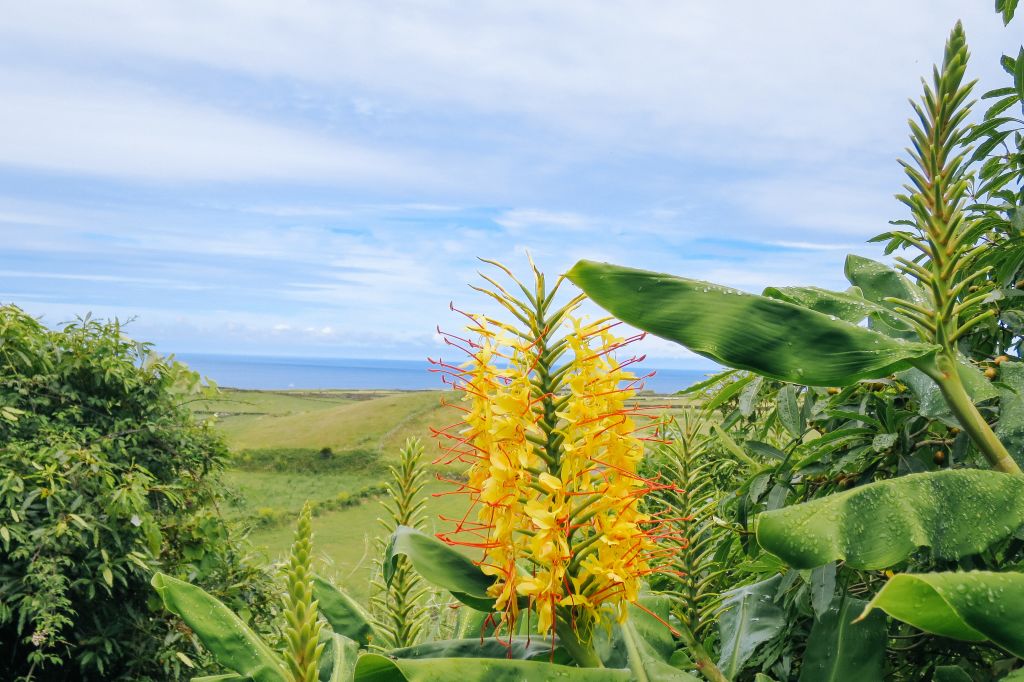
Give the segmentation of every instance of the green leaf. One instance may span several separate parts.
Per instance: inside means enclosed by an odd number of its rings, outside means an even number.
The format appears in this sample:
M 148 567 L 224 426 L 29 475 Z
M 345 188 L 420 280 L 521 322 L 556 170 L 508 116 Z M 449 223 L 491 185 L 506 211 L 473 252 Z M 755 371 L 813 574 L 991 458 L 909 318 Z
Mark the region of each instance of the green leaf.
M 883 671 L 887 636 L 886 618 L 878 613 L 858 623 L 850 622 L 867 606 L 865 601 L 847 597 L 836 599 L 822 617 L 814 625 L 809 636 L 800 675 L 799 682 L 875 682 L 884 679 Z
M 942 666 L 937 666 L 933 675 L 932 682 L 973 682 L 971 676 L 959 666 L 947 665 Z
M 898 272 L 879 262 L 853 254 L 848 254 L 845 265 L 845 273 L 849 282 L 860 289 L 866 300 L 891 311 L 888 316 L 877 312 L 871 315 L 869 326 L 891 336 L 908 339 L 914 339 L 918 336 L 911 326 L 893 311 L 894 304 L 886 299 L 894 298 L 917 303 L 923 303 L 922 291 Z
M 1005 387 L 999 389 L 999 420 L 995 427 L 995 433 L 1018 463 L 1023 463 L 1021 453 L 1024 453 L 1024 363 L 1018 362 L 1006 362 L 999 367 L 1000 381 Z
M 200 588 L 161 573 L 155 573 L 151 582 L 168 610 L 181 617 L 210 651 L 218 663 L 256 682 L 286 682 L 287 678 L 283 662 L 257 634 L 226 606 Z
M 893 617 L 926 632 L 955 639 L 974 642 L 991 641 L 1018 657 L 1024 657 L 1024 628 L 1020 627 L 1024 619 L 1024 574 L 973 571 L 953 573 L 899 574 L 890 579 L 865 608 L 862 618 L 875 609 L 881 609 Z
M 328 581 L 319 576 L 314 576 L 313 589 L 320 613 L 327 621 L 335 633 L 353 640 L 362 646 L 367 646 L 375 636 L 371 617 L 361 605 Z
M 567 682 L 629 682 L 633 679 L 631 671 L 623 669 L 581 668 L 533 661 L 480 658 L 391 659 L 383 655 L 365 654 L 357 662 L 355 678 L 357 682 L 479 682 L 514 682 L 550 680 L 563 680 Z
M 786 384 L 779 391 L 777 395 L 777 410 L 780 422 L 793 437 L 801 437 L 804 431 L 804 424 L 797 400 L 797 388 L 791 384 Z
M 886 327 L 897 332 L 896 336 L 907 338 L 916 338 L 916 334 L 908 322 L 889 308 L 874 301 L 867 300 L 860 292 L 859 287 L 852 287 L 856 293 L 846 292 L 836 292 L 815 287 L 787 287 L 781 288 L 769 287 L 764 290 L 763 295 L 785 301 L 856 324 L 867 318 L 873 318 L 885 323 Z
M 400 526 L 392 536 L 387 548 L 383 567 L 385 580 L 389 582 L 393 576 L 397 557 L 401 555 L 407 556 L 417 573 L 428 582 L 449 591 L 460 602 L 478 610 L 489 612 L 493 610 L 494 599 L 488 596 L 487 590 L 495 580 L 482 572 L 477 565 L 454 549 L 435 538 L 407 526 Z
M 934 556 L 940 559 L 955 559 L 980 552 L 993 543 L 1008 537 L 1024 523 L 1024 477 L 984 470 L 947 470 L 910 475 L 873 483 L 805 503 L 763 513 L 757 520 L 756 535 L 761 546 L 794 567 L 804 569 L 842 560 L 855 569 L 881 569 L 902 561 L 921 547 L 930 547 Z
M 719 627 L 721 642 L 721 653 L 718 666 L 727 678 L 733 679 L 742 671 L 744 663 L 749 659 L 760 645 L 776 637 L 785 626 L 785 611 L 774 601 L 783 576 L 777 575 L 771 578 L 727 592 L 722 603 L 722 611 L 719 617 Z
M 579 261 L 567 275 L 597 303 L 626 323 L 681 344 L 696 353 L 731 367 L 750 370 L 774 378 L 803 385 L 834 386 L 847 385 L 864 378 L 875 378 L 930 361 L 936 346 L 890 338 L 877 332 L 783 301 L 750 294 L 704 282 L 607 264 Z
M 954 418 L 944 397 L 935 381 L 919 370 L 913 368 L 896 374 L 896 378 L 910 389 L 917 401 L 919 414 L 931 419 L 940 419 L 947 422 L 954 422 Z M 965 389 L 973 402 L 977 403 L 994 398 L 999 394 L 995 386 L 965 357 L 958 355 L 958 372 Z
M 836 584 L 836 566 L 834 561 L 812 569 L 810 579 L 811 603 L 816 619 L 820 619 L 825 612 L 829 609 L 832 603 Z
M 494 637 L 431 641 L 409 647 L 387 651 L 387 657 L 407 659 L 448 658 L 490 658 L 522 660 L 548 660 L 554 651 L 556 659 L 564 663 L 571 663 L 571 657 L 564 656 L 561 648 L 553 645 L 551 639 L 535 635 L 531 636 L 517 636 L 500 640 Z
M 321 640 L 326 635 L 327 640 L 325 648 L 320 659 L 319 672 L 318 678 L 320 682 L 349 682 L 354 679 L 354 675 L 359 653 L 359 646 L 355 641 L 337 633 L 328 633 L 321 629 Z
M 603 631 L 598 630 L 596 646 L 607 667 L 614 668 L 628 667 L 633 675 L 632 679 L 642 682 L 699 682 L 696 678 L 680 670 L 672 661 L 676 645 L 670 630 L 666 624 L 670 617 L 671 598 L 662 595 L 643 594 L 638 605 L 629 605 L 628 616 L 624 622 L 613 624 L 610 635 L 610 641 L 604 641 Z
M 243 676 L 231 673 L 232 674 L 226 674 L 209 676 L 195 677 L 191 678 L 191 682 L 252 682 L 253 677 Z

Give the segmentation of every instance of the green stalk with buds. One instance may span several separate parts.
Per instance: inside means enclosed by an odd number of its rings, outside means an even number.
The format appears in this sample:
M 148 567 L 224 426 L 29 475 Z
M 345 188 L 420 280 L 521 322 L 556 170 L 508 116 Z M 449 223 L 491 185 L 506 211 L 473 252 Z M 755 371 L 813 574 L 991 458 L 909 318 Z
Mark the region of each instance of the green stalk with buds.
M 304 506 L 299 518 L 295 539 L 284 575 L 287 585 L 284 611 L 287 622 L 284 632 L 286 647 L 284 658 L 293 682 L 316 682 L 318 678 L 318 664 L 325 645 L 318 643 L 322 624 L 318 619 L 317 603 L 313 594 L 311 509 L 308 501 Z
M 972 104 L 968 99 L 975 83 L 963 81 L 969 55 L 962 26 L 958 22 L 947 42 L 942 69 L 935 68 L 931 86 L 926 81 L 920 102 L 910 102 L 917 117 L 910 120 L 912 148 L 907 149 L 910 161 L 900 160 L 909 181 L 899 199 L 910 208 L 911 219 L 896 222 L 911 229 L 892 232 L 885 236 L 919 252 L 916 258 L 896 257 L 897 268 L 920 284 L 921 300 L 892 297 L 885 299 L 913 325 L 922 340 L 940 346 L 933 364 L 919 366 L 938 384 L 953 413 L 995 469 L 1010 473 L 1022 472 L 970 399 L 959 376 L 957 342 L 974 327 L 997 314 L 994 308 L 981 306 L 991 293 L 992 283 L 985 278 L 991 267 L 974 267 L 978 255 L 988 247 L 979 243 L 978 225 L 965 214 L 972 173 L 968 160 L 970 149 L 965 145 L 972 128 L 966 123 Z
M 394 577 L 387 585 L 378 578 L 374 580 L 370 601 L 375 617 L 377 631 L 384 641 L 376 643 L 378 647 L 386 649 L 409 647 L 417 643 L 423 632 L 427 614 L 424 596 L 428 591 L 405 557 L 399 557 L 396 561 Z M 418 438 L 409 438 L 401 450 L 399 465 L 389 467 L 392 479 L 387 485 L 388 494 L 381 503 L 388 516 L 378 520 L 386 532 L 385 538 L 389 538 L 400 525 L 423 531 L 425 524 L 423 489 L 427 475 L 422 466 L 423 446 Z M 378 542 L 379 557 L 385 554 L 387 543 L 381 538 Z M 382 567 L 378 566 L 377 575 L 382 574 Z

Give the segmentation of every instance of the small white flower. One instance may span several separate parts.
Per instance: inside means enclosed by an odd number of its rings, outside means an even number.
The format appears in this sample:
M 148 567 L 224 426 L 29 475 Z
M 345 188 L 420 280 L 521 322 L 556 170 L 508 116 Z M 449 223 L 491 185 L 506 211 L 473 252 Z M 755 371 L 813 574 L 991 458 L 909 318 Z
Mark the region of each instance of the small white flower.
M 142 522 L 141 518 L 137 515 L 133 514 L 131 518 L 130 519 L 130 523 L 136 527 L 141 526 Z

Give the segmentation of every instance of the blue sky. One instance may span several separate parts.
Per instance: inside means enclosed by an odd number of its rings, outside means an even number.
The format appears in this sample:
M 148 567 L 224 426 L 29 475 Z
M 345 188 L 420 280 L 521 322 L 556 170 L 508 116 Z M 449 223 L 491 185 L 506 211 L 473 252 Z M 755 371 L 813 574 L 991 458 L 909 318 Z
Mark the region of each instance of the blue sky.
M 546 272 L 562 272 L 582 257 L 691 276 L 756 291 L 771 283 L 842 287 L 842 260 L 849 250 L 876 257 L 878 250 L 862 243 L 901 213 L 892 196 L 902 182 L 895 157 L 905 145 L 908 108 L 956 18 L 964 21 L 973 55 L 970 72 L 986 89 L 1003 85 L 997 55 L 1016 50 L 1021 36 L 1002 26 L 989 1 L 742 2 L 633 2 L 112 2 L 88 1 L 15 3 L 0 15 L 0 301 L 13 302 L 53 325 L 81 313 L 135 319 L 128 331 L 165 351 L 404 358 L 438 355 L 436 327 L 458 328 L 447 302 L 472 310 L 490 310 L 468 287 L 483 255 L 525 272 L 527 249 Z M 708 366 L 683 350 L 653 338 L 642 347 L 661 366 Z

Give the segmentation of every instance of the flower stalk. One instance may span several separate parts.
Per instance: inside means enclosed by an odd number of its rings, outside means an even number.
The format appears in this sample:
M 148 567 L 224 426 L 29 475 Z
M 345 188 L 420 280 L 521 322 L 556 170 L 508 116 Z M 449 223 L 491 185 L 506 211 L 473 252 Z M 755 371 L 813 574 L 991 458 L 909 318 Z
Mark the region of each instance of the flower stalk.
M 471 499 L 470 510 L 449 532 L 438 535 L 448 543 L 482 549 L 481 569 L 496 579 L 490 591 L 508 634 L 525 615 L 541 634 L 555 633 L 580 666 L 599 667 L 602 663 L 593 648 L 593 632 L 599 625 L 626 618 L 627 604 L 638 601 L 641 579 L 658 569 L 651 562 L 658 551 L 654 538 L 664 532 L 662 519 L 641 512 L 640 498 L 654 490 L 669 487 L 643 478 L 636 471 L 644 453 L 645 431 L 661 422 L 633 399 L 643 381 L 627 368 L 643 358 L 618 361 L 614 353 L 639 337 L 621 338 L 613 334 L 617 323 L 609 319 L 589 321 L 576 315 L 582 295 L 556 307 L 561 278 L 550 289 L 535 266 L 533 287 L 525 286 L 505 267 L 493 262 L 523 294 L 517 298 L 490 276 L 483 276 L 491 288 L 476 288 L 501 305 L 517 322 L 509 323 L 487 315 L 467 314 L 470 339 L 446 335 L 447 342 L 469 356 L 462 366 L 435 362 L 448 383 L 463 393 L 462 423 L 434 433 L 442 439 L 443 453 L 438 463 L 468 463 L 467 481 L 458 488 Z
M 295 538 L 288 563 L 284 573 L 287 584 L 284 613 L 287 623 L 284 631 L 286 648 L 285 659 L 291 682 L 316 682 L 318 678 L 318 664 L 325 645 L 318 643 L 322 624 L 318 619 L 317 603 L 313 596 L 311 506 L 306 502 L 300 514 Z
M 970 128 L 966 122 L 972 103 L 968 101 L 974 82 L 963 82 L 969 56 L 963 28 L 958 22 L 947 43 L 942 68 L 935 68 L 931 85 L 925 83 L 921 101 L 911 103 L 917 118 L 910 123 L 912 148 L 907 149 L 911 161 L 900 161 L 909 180 L 898 199 L 910 208 L 911 218 L 895 222 L 912 228 L 888 234 L 897 243 L 917 249 L 921 255 L 915 259 L 895 258 L 899 269 L 919 283 L 919 301 L 893 297 L 886 300 L 915 327 L 920 338 L 940 347 L 933 361 L 920 366 L 938 384 L 954 415 L 995 469 L 1020 475 L 1021 470 L 972 402 L 959 376 L 957 342 L 977 325 L 995 315 L 995 309 L 983 307 L 993 285 L 983 279 L 990 268 L 973 268 L 984 245 L 979 246 L 977 225 L 965 212 L 972 172 L 967 159 Z

